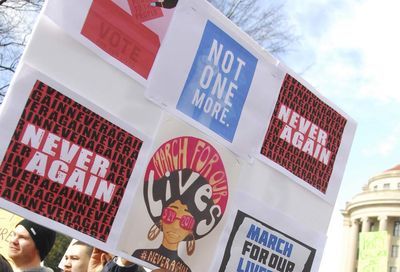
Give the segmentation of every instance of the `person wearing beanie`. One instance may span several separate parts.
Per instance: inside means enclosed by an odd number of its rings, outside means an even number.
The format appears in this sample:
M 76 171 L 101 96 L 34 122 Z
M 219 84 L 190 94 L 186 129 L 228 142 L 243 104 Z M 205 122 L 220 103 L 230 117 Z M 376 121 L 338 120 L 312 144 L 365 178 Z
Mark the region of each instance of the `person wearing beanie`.
M 55 242 L 56 233 L 53 231 L 39 225 L 28 220 L 24 219 L 15 226 L 14 234 L 9 243 L 9 256 L 15 264 L 17 271 L 26 272 L 48 272 L 53 270 L 41 266 L 40 264 L 48 254 Z

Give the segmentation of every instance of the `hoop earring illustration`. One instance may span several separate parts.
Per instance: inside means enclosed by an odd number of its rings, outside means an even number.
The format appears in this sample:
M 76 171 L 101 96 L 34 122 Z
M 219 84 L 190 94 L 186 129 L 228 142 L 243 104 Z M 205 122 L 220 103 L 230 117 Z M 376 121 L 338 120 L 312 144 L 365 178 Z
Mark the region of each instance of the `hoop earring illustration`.
M 150 229 L 147 235 L 147 238 L 151 241 L 155 240 L 158 236 L 161 231 L 162 225 L 160 221 L 159 223 L 155 224 L 157 223 L 153 224 L 153 225 Z
M 186 242 L 186 247 L 187 255 L 190 256 L 192 255 L 195 249 L 195 239 L 193 234 L 192 233 L 190 234 L 191 238 L 190 236 L 191 239 L 187 241 Z

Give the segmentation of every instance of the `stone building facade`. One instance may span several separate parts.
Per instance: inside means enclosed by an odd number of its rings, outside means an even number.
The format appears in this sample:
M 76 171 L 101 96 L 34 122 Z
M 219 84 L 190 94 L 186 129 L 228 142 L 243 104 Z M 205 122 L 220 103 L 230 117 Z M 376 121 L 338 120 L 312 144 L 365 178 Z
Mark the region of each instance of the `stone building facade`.
M 400 165 L 369 178 L 368 185 L 365 185 L 362 192 L 356 195 L 347 203 L 345 209 L 341 211 L 344 218 L 344 239 L 345 247 L 343 251 L 344 263 L 344 272 L 366 271 L 383 272 L 400 272 Z

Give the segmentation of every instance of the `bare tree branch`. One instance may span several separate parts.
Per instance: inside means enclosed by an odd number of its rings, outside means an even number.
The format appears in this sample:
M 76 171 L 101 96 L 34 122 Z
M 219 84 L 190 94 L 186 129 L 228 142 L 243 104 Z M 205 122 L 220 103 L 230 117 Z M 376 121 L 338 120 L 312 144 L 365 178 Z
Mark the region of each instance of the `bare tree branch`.
M 9 87 L 9 84 L 7 84 L 5 85 L 1 87 L 0 86 L 0 91 L 1 91 Z M 0 92 L 0 96 L 3 96 L 4 98 L 5 94 L 5 93 Z
M 14 73 L 15 71 L 12 67 L 8 67 L 0 65 L 0 71 L 5 71 L 3 70 L 9 71 Z
M 43 4 L 43 0 L 0 0 L 0 82 L 0 105 L 9 85 L 9 82 L 16 70 L 17 65 L 22 55 L 23 50 L 26 45 L 29 36 L 32 30 L 33 23 Z
M 263 47 L 273 54 L 282 54 L 289 50 L 289 46 L 295 42 L 298 38 L 294 34 L 283 11 L 284 4 L 272 6 L 274 5 L 267 5 L 266 1 L 258 0 L 207 0 L 218 9 Z

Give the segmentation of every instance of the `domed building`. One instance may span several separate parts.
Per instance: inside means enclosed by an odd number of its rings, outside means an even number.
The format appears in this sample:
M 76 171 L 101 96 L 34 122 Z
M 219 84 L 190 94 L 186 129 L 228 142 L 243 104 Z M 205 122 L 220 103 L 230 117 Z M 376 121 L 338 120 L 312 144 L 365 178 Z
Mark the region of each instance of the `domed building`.
M 400 272 L 400 254 L 399 250 L 400 242 L 400 164 L 369 179 L 368 184 L 364 187 L 362 192 L 354 196 L 351 201 L 347 202 L 345 209 L 341 211 L 344 218 L 344 240 L 345 244 L 344 251 L 344 272 L 366 271 L 383 272 Z

